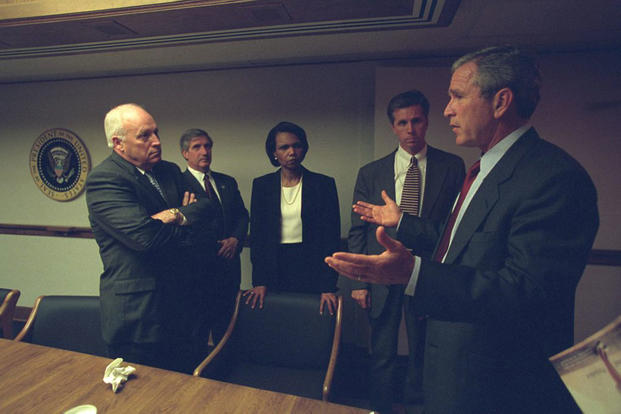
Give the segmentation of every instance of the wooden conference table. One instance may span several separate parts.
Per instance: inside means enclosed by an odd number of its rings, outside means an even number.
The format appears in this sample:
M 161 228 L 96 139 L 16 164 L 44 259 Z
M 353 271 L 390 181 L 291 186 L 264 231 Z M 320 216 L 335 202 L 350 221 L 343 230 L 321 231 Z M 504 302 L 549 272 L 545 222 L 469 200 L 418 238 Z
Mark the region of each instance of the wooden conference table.
M 61 413 L 75 406 L 89 404 L 96 406 L 99 413 L 246 413 L 369 413 L 366 410 L 285 394 L 236 385 L 135 364 L 136 372 L 119 392 L 113 393 L 110 385 L 102 382 L 105 368 L 112 360 L 105 358 L 26 343 L 0 339 L 0 413 Z

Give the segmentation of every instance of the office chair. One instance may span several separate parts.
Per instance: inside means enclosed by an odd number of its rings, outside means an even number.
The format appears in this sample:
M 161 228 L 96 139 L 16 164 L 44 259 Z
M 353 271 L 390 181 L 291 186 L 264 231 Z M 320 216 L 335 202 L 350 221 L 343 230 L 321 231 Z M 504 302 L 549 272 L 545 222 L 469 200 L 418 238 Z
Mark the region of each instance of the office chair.
M 12 339 L 13 337 L 13 319 L 18 299 L 20 295 L 20 291 L 16 289 L 6 289 L 0 288 L 0 329 L 2 334 L 0 337 Z
M 39 296 L 36 300 L 26 323 L 15 339 L 17 341 L 24 341 L 47 346 L 101 356 L 107 356 L 107 347 L 101 336 L 100 308 L 98 296 Z
M 211 366 L 221 366 L 224 358 L 227 374 L 222 380 L 252 387 L 328 401 L 340 346 L 342 311 L 342 297 L 338 297 L 336 314 L 331 315 L 325 309 L 323 315 L 319 314 L 320 294 L 282 293 L 270 292 L 266 295 L 263 309 L 252 309 L 241 300 L 241 290 L 237 297 L 234 313 L 226 333 L 216 347 L 194 371 L 194 376 L 209 376 Z

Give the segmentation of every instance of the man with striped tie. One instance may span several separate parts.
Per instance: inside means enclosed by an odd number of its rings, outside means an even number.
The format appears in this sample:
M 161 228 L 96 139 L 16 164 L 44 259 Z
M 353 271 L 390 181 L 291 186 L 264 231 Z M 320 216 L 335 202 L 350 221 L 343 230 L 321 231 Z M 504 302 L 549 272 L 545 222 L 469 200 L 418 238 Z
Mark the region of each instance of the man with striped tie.
M 411 90 L 394 96 L 388 104 L 387 113 L 393 131 L 399 141 L 399 147 L 389 155 L 365 165 L 360 169 L 354 191 L 353 202 L 363 201 L 374 204 L 382 204 L 381 191 L 385 190 L 390 197 L 396 200 L 402 211 L 417 216 L 440 219 L 447 215 L 463 182 L 465 166 L 461 158 L 427 145 L 425 136 L 428 124 L 429 101 L 419 90 Z M 371 408 L 377 411 L 388 412 L 392 411 L 396 393 L 396 363 L 398 336 L 404 300 L 404 286 L 366 283 L 351 281 L 352 297 L 363 309 L 368 309 L 371 328 L 371 347 L 370 390 Z M 421 396 L 422 366 L 422 354 L 424 335 L 424 319 L 412 317 L 405 312 L 409 347 L 409 365 L 405 400 L 419 400 Z M 357 214 L 352 214 L 348 243 L 349 251 L 354 253 L 377 254 L 385 250 L 375 239 L 376 225 L 361 220 Z M 428 258 L 434 246 L 417 246 L 417 253 Z

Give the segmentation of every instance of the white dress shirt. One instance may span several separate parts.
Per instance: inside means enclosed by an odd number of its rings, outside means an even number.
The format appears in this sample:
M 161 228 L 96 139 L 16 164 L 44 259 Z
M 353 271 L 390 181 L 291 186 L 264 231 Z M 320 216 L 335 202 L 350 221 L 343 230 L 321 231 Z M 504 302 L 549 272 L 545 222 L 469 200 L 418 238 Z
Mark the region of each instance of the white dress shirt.
M 221 198 L 216 185 L 215 181 L 212 176 L 210 170 L 206 173 L 196 170 L 189 166 L 187 167 L 191 174 L 196 178 L 203 189 L 203 190 L 207 190 L 205 188 L 204 179 L 205 175 L 207 175 L 214 191 L 220 202 L 221 202 Z

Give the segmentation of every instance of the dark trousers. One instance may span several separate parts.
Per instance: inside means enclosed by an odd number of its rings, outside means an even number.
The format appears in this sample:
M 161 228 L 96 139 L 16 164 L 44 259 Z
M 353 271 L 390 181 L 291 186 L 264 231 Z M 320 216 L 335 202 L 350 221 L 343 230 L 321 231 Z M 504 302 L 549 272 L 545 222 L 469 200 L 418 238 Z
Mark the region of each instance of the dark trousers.
M 403 312 L 404 302 L 411 299 L 403 294 L 404 286 L 390 286 L 388 295 L 381 313 L 377 318 L 370 318 L 371 334 L 371 357 L 369 382 L 371 409 L 378 411 L 385 411 L 390 412 L 393 403 L 402 392 L 398 389 L 397 354 L 399 327 Z M 417 318 L 409 312 L 406 305 L 405 319 L 408 337 L 408 346 L 409 350 L 408 365 L 405 381 L 404 400 L 417 400 L 421 398 L 425 328 L 425 321 Z M 373 306 L 373 297 L 370 298 Z
M 194 368 L 194 361 L 190 353 L 193 347 L 189 340 L 185 341 L 166 343 L 159 342 L 153 343 L 136 343 L 108 344 L 108 357 L 115 358 L 121 357 L 127 363 L 133 363 L 150 366 L 163 369 L 187 373 L 191 373 Z
M 233 286 L 228 286 L 213 292 L 211 302 L 209 307 L 210 319 L 210 327 L 214 345 L 217 345 L 224 335 L 227 329 L 235 307 L 235 300 L 239 287 Z
M 207 357 L 211 349 L 208 344 L 210 333 L 215 347 L 225 334 L 234 311 L 236 296 L 239 290 L 239 276 L 233 262 L 222 258 L 217 258 L 212 270 L 197 287 L 197 293 L 199 299 L 196 310 L 196 326 L 194 336 L 194 359 L 197 366 Z M 210 369 L 211 378 L 222 379 L 226 378 L 228 364 L 224 363 L 218 367 Z M 218 359 L 227 360 L 227 351 L 226 346 L 223 352 L 224 357 Z
M 215 346 L 222 339 L 230 322 L 234 309 L 236 296 L 239 290 L 239 275 L 234 273 L 230 263 L 225 259 L 217 258 L 215 270 L 209 277 L 206 284 L 203 287 L 203 292 L 199 295 L 201 299 L 199 304 L 201 324 L 199 335 L 206 342 L 210 332 Z

